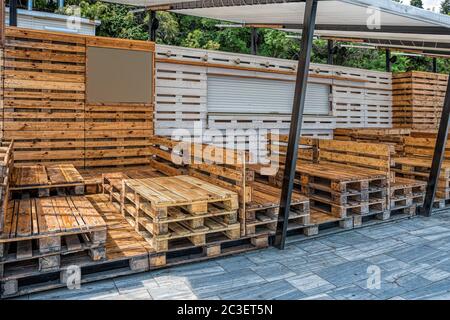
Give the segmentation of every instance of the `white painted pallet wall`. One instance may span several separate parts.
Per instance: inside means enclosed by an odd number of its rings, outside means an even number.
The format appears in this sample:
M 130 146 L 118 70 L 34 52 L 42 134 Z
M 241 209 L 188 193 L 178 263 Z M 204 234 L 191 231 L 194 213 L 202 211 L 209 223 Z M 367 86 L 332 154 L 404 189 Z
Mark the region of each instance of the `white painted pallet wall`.
M 199 121 L 204 129 L 216 129 L 222 131 L 229 129 L 276 128 L 283 132 L 289 131 L 290 114 L 216 114 L 208 113 L 207 104 L 207 75 L 223 75 L 295 81 L 296 61 L 206 50 L 157 45 L 155 130 L 157 135 L 171 135 L 174 129 L 184 128 L 193 134 L 194 123 Z M 321 64 L 311 64 L 309 81 L 331 85 L 329 116 L 319 115 L 305 115 L 302 135 L 313 137 L 332 138 L 332 129 L 339 128 L 392 127 L 392 75 L 388 73 Z

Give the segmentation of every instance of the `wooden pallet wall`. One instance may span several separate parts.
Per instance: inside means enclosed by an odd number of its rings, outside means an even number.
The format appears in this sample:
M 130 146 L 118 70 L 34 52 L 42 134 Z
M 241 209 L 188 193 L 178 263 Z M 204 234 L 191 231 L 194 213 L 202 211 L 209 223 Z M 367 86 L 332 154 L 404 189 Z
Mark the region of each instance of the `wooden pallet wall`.
M 275 79 L 294 82 L 297 65 L 296 61 L 207 50 L 158 45 L 156 51 L 157 84 L 156 89 L 155 129 L 157 134 L 167 136 L 172 134 L 173 129 L 185 129 L 193 134 L 193 126 L 196 121 L 201 123 L 203 129 L 216 129 L 223 133 L 226 129 L 257 129 L 262 128 L 279 129 L 282 134 L 288 132 L 290 124 L 290 114 L 251 114 L 243 112 L 236 114 L 220 114 L 208 113 L 207 104 L 207 75 L 220 75 L 266 79 Z M 330 115 L 305 115 L 304 125 L 302 134 L 309 137 L 332 138 L 332 130 L 336 128 L 349 128 L 354 127 L 369 128 L 373 127 L 388 128 L 392 126 L 392 78 L 390 73 L 327 65 L 311 64 L 309 82 L 321 83 L 330 85 Z
M 15 139 L 15 159 L 17 163 L 32 162 L 52 163 L 73 163 L 77 166 L 84 166 L 84 127 L 86 50 L 84 38 L 76 36 L 36 32 L 14 28 L 6 28 L 4 84 L 5 89 L 4 108 L 4 133 L 5 139 Z
M 153 51 L 155 44 L 147 42 L 74 35 L 27 30 L 18 28 L 7 28 L 5 54 L 5 93 L 3 127 L 5 139 L 15 139 L 15 155 L 17 163 L 72 163 L 79 167 L 113 166 L 122 165 L 145 164 L 149 163 L 149 140 L 153 135 L 153 104 L 126 103 L 88 104 L 86 97 L 86 54 L 88 46 L 135 50 Z
M 412 71 L 412 72 L 393 74 L 393 126 L 399 128 L 408 128 L 420 130 L 437 130 L 440 121 L 441 113 L 444 102 L 448 80 L 448 75 L 424 72 Z

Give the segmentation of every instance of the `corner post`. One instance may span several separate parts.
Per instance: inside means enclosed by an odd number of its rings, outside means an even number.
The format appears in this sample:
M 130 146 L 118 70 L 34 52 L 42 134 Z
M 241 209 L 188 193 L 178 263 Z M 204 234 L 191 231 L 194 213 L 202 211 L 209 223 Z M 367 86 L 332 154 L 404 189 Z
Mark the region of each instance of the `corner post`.
M 0 47 L 3 47 L 5 39 L 5 27 L 6 29 L 5 13 L 6 9 L 5 4 L 6 6 L 5 0 L 0 0 Z
M 16 27 L 17 25 L 17 0 L 10 0 L 9 13 L 9 25 L 12 26 Z
M 156 32 L 159 26 L 159 21 L 156 17 L 156 11 L 152 10 L 150 10 L 149 13 L 148 29 L 149 37 L 149 41 L 156 42 Z
M 327 53 L 328 51 L 327 58 L 327 64 L 332 65 L 334 64 L 334 53 L 333 55 L 334 41 L 332 40 L 328 40 L 327 45 Z
M 390 49 L 386 49 L 386 72 L 392 72 L 391 53 L 391 50 Z
M 258 36 L 257 29 L 254 27 L 252 27 L 251 30 L 251 54 L 253 55 L 257 55 L 258 48 L 257 47 Z
M 426 216 L 430 216 L 432 213 L 432 209 L 434 201 L 441 168 L 445 155 L 445 149 L 447 141 L 448 135 L 450 115 L 450 79 L 448 82 L 446 95 L 440 122 L 433 156 L 432 165 L 428 181 L 425 198 L 424 204 L 423 208 L 420 213 Z
M 297 160 L 299 139 L 301 130 L 304 106 L 305 102 L 308 76 L 316 18 L 318 0 L 306 0 L 304 16 L 304 23 L 298 65 L 295 90 L 288 143 L 280 202 L 280 207 L 277 224 L 274 246 L 282 250 L 285 246 L 292 193 L 293 189 Z

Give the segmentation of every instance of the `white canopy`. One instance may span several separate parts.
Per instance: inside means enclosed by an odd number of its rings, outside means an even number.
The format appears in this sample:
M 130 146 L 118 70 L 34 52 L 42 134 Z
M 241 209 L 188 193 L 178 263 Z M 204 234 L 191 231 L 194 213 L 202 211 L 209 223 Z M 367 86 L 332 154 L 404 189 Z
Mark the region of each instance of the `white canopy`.
M 410 6 L 404 5 L 388 0 L 318 0 L 318 9 L 316 21 L 316 35 L 326 38 L 339 39 L 353 41 L 363 41 L 374 45 L 417 50 L 425 53 L 443 55 L 450 54 L 450 16 L 440 14 Z M 305 0 L 160 0 L 107 0 L 105 1 L 172 11 L 177 13 L 210 18 L 242 24 L 242 25 L 278 28 L 295 32 L 301 32 L 305 5 Z

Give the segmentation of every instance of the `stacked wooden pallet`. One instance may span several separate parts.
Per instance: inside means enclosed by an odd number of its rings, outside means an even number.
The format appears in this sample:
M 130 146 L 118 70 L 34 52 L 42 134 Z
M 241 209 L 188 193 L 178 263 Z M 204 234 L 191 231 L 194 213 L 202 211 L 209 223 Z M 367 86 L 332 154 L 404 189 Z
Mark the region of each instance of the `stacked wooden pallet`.
M 431 130 L 435 130 L 438 128 L 447 87 L 448 75 L 423 72 L 413 71 L 412 72 L 393 74 L 393 127 Z
M 16 159 L 17 163 L 30 164 L 43 164 L 68 163 L 80 167 L 116 166 L 127 165 L 148 164 L 150 158 L 149 139 L 153 134 L 153 102 L 143 103 L 115 102 L 90 102 L 86 93 L 89 48 L 123 49 L 132 52 L 141 51 L 154 52 L 154 43 L 149 42 L 65 34 L 15 28 L 7 28 L 4 58 L 4 118 L 2 122 L 5 139 L 15 139 Z M 152 69 L 148 69 L 151 77 Z M 153 92 L 151 87 L 147 89 Z
M 355 218 L 355 225 L 361 224 L 363 217 L 377 215 L 378 218 L 385 220 L 388 208 L 386 198 L 388 186 L 388 182 L 387 175 L 383 172 L 370 169 L 365 169 L 338 164 L 301 164 L 297 169 L 297 176 L 301 192 L 309 197 L 311 209 L 329 215 L 331 219 L 336 219 L 344 221 Z
M 150 244 L 157 253 L 163 253 L 188 247 L 207 246 L 210 238 L 221 237 L 232 240 L 240 238 L 240 225 L 237 220 L 237 212 L 239 207 L 237 194 L 191 176 L 176 176 L 156 178 L 123 180 L 121 209 L 124 216 L 128 217 L 135 228 Z
M 282 189 L 258 182 L 252 183 L 253 193 L 252 201 L 246 204 L 245 213 L 245 235 L 266 234 L 274 234 L 276 230 L 279 211 L 279 203 Z M 317 234 L 318 228 L 310 223 L 310 212 L 309 199 L 295 191 L 292 195 L 291 208 L 288 226 L 288 231 L 299 230 L 304 234 L 309 236 Z
M 5 214 L 7 210 L 10 196 L 9 188 L 13 166 L 14 161 L 13 154 L 13 142 L 2 142 L 0 149 L 0 203 L 1 201 L 0 210 L 0 234 L 2 233 L 4 225 L 4 220 Z
M 403 154 L 404 137 L 411 135 L 411 129 L 403 128 L 396 128 L 392 129 L 334 129 L 334 140 L 353 141 L 373 143 L 379 143 L 388 144 L 394 146 L 396 154 L 399 155 Z
M 394 159 L 395 165 L 393 169 L 397 175 L 405 178 L 417 180 L 426 183 L 428 179 L 431 170 L 432 160 L 435 145 L 436 137 L 432 138 L 428 133 L 425 138 L 415 137 L 406 137 L 404 149 L 405 153 L 404 157 L 397 157 Z M 450 204 L 450 148 L 445 148 L 444 161 L 442 165 L 437 187 L 436 196 L 434 207 L 438 209 L 442 209 L 447 208 Z
M 54 161 L 61 163 L 72 163 L 78 166 L 84 166 L 84 118 L 86 51 L 84 39 L 77 36 L 45 33 L 11 28 L 6 28 L 4 84 L 4 136 L 8 139 L 15 139 L 15 161 L 24 163 L 37 162 L 48 163 Z
M 63 256 L 67 259 L 70 255 L 87 251 L 93 261 L 105 259 L 106 224 L 89 201 L 84 196 L 70 196 L 63 197 L 35 198 L 11 201 L 6 214 L 4 231 L 0 237 L 0 278 L 3 296 L 14 295 L 18 293 L 19 287 L 19 282 L 23 279 L 55 271 L 63 272 L 61 261 Z
M 83 195 L 85 190 L 84 181 L 83 177 L 79 174 L 78 170 L 71 164 L 60 164 L 58 165 L 50 165 L 46 166 L 40 165 L 24 165 L 14 167 L 12 174 L 10 189 L 13 195 L 13 196 L 21 198 L 37 195 L 40 197 L 47 197 L 54 194 L 77 195 Z

